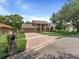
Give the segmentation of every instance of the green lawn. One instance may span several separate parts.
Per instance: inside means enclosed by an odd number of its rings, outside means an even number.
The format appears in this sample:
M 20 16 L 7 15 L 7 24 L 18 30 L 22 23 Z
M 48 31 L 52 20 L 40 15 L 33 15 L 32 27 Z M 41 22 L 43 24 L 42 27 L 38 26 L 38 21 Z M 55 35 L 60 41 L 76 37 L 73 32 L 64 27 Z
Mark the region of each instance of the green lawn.
M 79 32 L 74 32 L 76 31 L 71 32 L 65 31 L 58 31 L 54 32 L 42 32 L 41 34 L 53 36 L 68 36 L 75 35 L 79 35 Z
M 7 49 L 6 51 L 7 46 L 7 42 L 6 35 L 2 35 L 1 37 L 0 35 L 0 59 L 4 58 L 7 54 Z
M 16 39 L 17 42 L 18 52 L 24 51 L 26 48 L 26 42 L 25 35 L 22 33 L 17 35 L 17 41 Z
M 0 35 L 0 59 L 4 59 L 7 55 L 7 40 L 6 35 L 2 35 L 1 37 Z M 26 40 L 24 39 L 25 37 L 23 33 L 21 33 L 17 35 L 17 39 L 16 40 L 18 49 L 17 52 L 21 52 L 25 50 L 26 46 Z

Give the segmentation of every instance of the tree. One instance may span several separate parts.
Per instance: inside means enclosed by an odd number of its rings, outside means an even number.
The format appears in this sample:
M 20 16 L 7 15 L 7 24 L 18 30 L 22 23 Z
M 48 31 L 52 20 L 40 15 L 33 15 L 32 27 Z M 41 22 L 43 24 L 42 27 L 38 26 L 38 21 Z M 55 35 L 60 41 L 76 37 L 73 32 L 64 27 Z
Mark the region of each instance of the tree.
M 0 15 L 0 23 L 2 23 L 4 19 L 4 16 Z
M 9 25 L 13 27 L 14 29 L 15 30 L 20 29 L 22 24 L 23 23 L 24 23 L 22 19 L 23 19 L 20 15 L 14 14 L 16 15 L 8 15 L 4 16 L 0 15 L 0 23 L 4 23 Z
M 55 22 L 60 22 L 56 24 L 60 24 L 62 25 L 64 24 L 62 23 L 67 24 L 67 22 L 71 22 L 72 25 L 76 27 L 77 31 L 79 31 L 79 0 L 71 0 L 71 1 L 63 6 L 61 10 L 56 13 L 56 16 L 55 14 L 53 18 L 53 15 L 51 19 L 53 23 L 54 19 L 55 19 Z M 60 27 L 62 27 L 61 25 Z
M 11 21 L 10 16 L 9 17 L 8 15 L 4 16 L 3 24 L 4 23 L 8 25 L 11 25 L 12 19 Z
M 26 24 L 31 24 L 31 22 L 27 21 L 26 20 Z
M 9 16 L 10 20 L 10 25 L 14 27 L 15 30 L 20 29 L 23 22 L 22 19 L 23 19 L 20 15 L 14 14 L 16 15 L 11 15 Z

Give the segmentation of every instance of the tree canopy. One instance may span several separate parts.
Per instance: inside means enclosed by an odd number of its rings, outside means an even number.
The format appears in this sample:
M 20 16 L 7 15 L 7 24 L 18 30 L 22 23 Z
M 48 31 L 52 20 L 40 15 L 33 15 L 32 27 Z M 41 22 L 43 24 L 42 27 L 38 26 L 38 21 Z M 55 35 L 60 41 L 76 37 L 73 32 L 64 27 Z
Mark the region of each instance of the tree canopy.
M 71 22 L 72 25 L 76 27 L 77 31 L 79 31 L 79 0 L 72 0 L 70 1 L 68 2 L 70 3 L 66 3 L 61 9 L 61 11 L 60 9 L 57 13 L 53 13 L 53 14 L 50 19 L 52 22 L 58 25 L 61 25 L 59 26 L 61 30 L 62 29 L 64 28 L 62 26 L 65 24 L 67 24 L 67 22 Z
M 19 15 L 15 14 L 16 15 L 8 15 L 4 16 L 0 15 L 0 23 L 4 23 L 13 27 L 14 29 L 15 30 L 20 29 L 23 22 L 23 17 Z

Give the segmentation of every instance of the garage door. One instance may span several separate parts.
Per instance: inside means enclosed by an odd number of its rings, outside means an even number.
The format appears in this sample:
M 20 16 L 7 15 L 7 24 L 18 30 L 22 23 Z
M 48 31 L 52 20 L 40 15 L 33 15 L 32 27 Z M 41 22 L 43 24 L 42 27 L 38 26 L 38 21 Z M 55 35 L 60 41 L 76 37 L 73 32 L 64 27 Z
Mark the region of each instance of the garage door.
M 30 28 L 28 29 L 24 29 L 24 32 L 34 32 L 34 29 Z

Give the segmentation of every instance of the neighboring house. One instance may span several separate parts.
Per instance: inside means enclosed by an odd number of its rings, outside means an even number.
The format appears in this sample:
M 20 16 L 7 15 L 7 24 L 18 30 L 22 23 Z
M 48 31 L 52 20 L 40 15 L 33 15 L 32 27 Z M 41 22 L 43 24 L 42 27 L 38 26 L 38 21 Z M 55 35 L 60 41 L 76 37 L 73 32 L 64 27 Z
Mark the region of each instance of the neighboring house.
M 44 31 L 50 31 L 50 27 L 48 22 L 46 21 L 41 21 L 33 20 L 31 24 L 22 24 L 22 28 L 21 31 L 24 32 L 36 32 L 41 31 L 39 32 Z
M 71 23 L 67 23 L 67 27 L 66 30 L 70 31 L 68 32 L 76 31 L 76 29 Z
M 14 29 L 10 26 L 2 23 L 0 23 L 0 34 L 7 33 L 12 29 Z
M 37 31 L 37 27 L 35 27 L 31 24 L 22 24 L 21 32 L 36 32 Z

